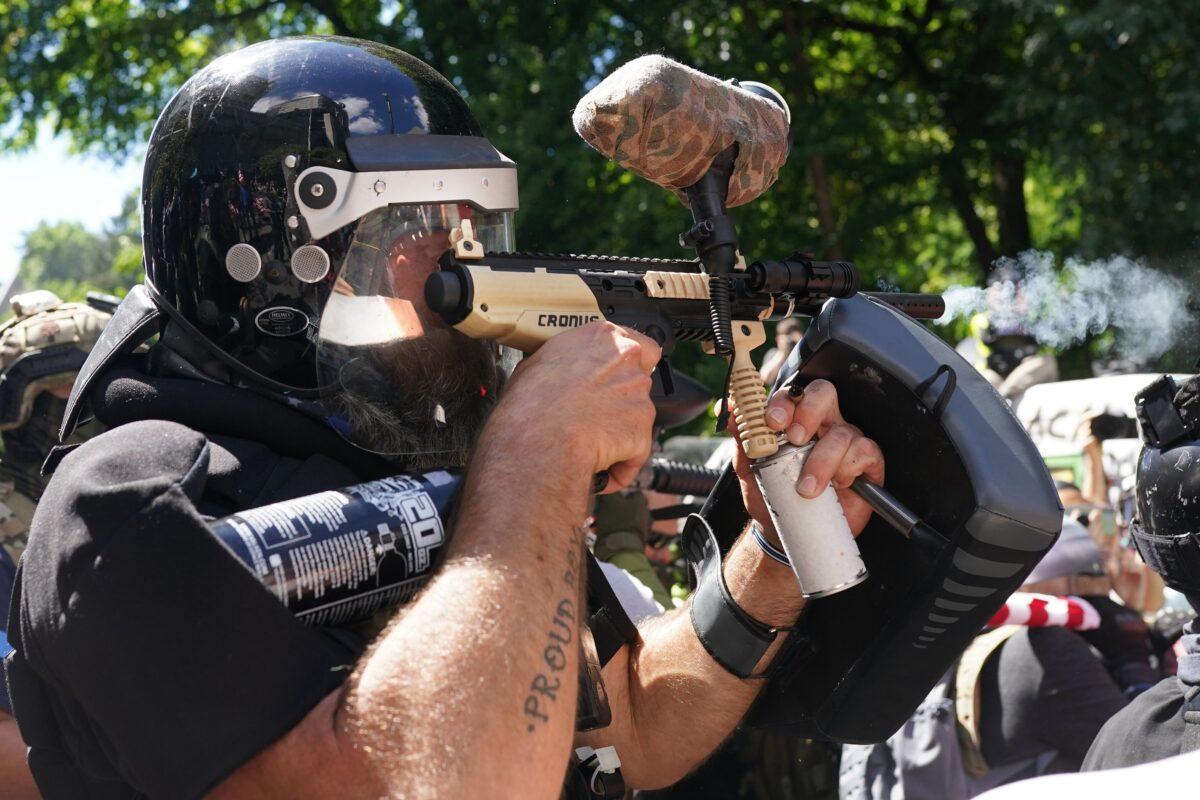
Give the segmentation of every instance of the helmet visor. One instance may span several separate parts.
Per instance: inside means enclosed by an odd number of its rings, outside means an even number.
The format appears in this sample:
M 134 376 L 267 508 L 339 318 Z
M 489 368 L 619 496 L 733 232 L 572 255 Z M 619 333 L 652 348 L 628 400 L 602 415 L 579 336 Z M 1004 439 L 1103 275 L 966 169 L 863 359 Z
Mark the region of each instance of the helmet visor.
M 438 258 L 449 248 L 449 233 L 469 218 L 485 251 L 512 250 L 511 212 L 480 212 L 465 204 L 394 204 L 372 211 L 360 219 L 330 296 L 323 308 L 317 334 L 317 365 L 323 405 L 333 413 L 340 432 L 355 445 L 379 454 L 403 457 L 412 467 L 464 465 L 470 448 L 516 359 L 514 352 L 490 342 L 474 340 L 451 328 L 424 301 L 425 280 L 437 267 Z

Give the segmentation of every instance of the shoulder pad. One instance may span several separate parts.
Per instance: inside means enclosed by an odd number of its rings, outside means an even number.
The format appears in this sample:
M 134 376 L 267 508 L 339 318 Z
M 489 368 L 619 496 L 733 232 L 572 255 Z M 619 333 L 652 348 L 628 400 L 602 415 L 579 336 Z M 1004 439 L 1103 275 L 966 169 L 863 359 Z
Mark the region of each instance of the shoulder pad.
M 53 307 L 14 319 L 0 331 L 0 370 L 6 370 L 19 358 L 26 354 L 60 346 L 72 346 L 87 353 L 94 344 L 111 316 L 82 303 L 58 303 Z
M 48 290 L 34 290 L 13 296 L 11 300 L 12 311 L 17 318 L 24 318 L 40 312 L 54 308 L 61 305 L 62 301 L 57 295 Z

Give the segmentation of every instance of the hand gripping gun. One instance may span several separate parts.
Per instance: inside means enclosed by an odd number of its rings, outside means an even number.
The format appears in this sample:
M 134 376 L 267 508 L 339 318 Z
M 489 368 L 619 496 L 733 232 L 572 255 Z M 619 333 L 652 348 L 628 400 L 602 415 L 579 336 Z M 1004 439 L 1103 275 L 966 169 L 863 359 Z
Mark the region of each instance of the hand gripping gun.
M 786 155 L 789 116 L 782 98 L 764 86 L 726 84 L 655 55 L 636 60 L 607 77 L 580 102 L 574 125 L 589 144 L 624 166 L 672 191 L 691 208 L 694 225 L 680 239 L 698 253 L 695 261 L 483 252 L 467 224 L 451 234 L 452 247 L 426 285 L 427 304 L 466 335 L 494 339 L 530 353 L 555 334 L 600 318 L 637 329 L 661 343 L 667 355 L 679 341 L 699 341 L 729 360 L 728 391 L 746 454 L 760 463 L 774 459 L 780 443 L 762 422 L 766 395 L 748 354 L 765 340 L 763 322 L 793 313 L 813 314 L 813 323 L 785 367 L 790 388 L 821 378 L 836 386 L 844 416 L 880 444 L 888 466 L 884 488 L 860 481 L 855 487 L 877 512 L 857 540 L 865 578 L 810 602 L 782 649 L 748 722 L 846 742 L 877 742 L 893 734 L 1056 539 L 1062 523 L 1061 506 L 1040 456 L 1004 401 L 972 367 L 915 319 L 941 316 L 940 297 L 860 293 L 857 272 L 849 262 L 820 262 L 802 254 L 745 264 L 727 208 L 752 199 L 771 185 Z M 698 573 L 720 573 L 720 554 L 743 532 L 747 519 L 735 475 L 727 468 L 684 533 L 684 551 Z M 745 623 L 732 634 L 739 647 L 711 654 L 733 673 L 746 676 L 777 635 Z M 721 610 L 702 604 L 703 579 L 690 607 L 693 618 Z M 794 570 L 806 554 L 788 552 Z M 662 370 L 661 383 L 671 391 L 670 371 Z
M 791 561 L 805 596 L 818 597 L 844 590 L 866 578 L 866 572 L 832 489 L 821 498 L 821 508 L 840 534 L 832 539 L 807 532 L 796 521 L 811 517 L 812 507 L 794 491 L 796 474 L 808 452 L 789 447 L 775 459 L 781 440 L 765 424 L 766 393 L 749 353 L 766 341 L 764 321 L 799 313 L 813 316 L 829 298 L 847 298 L 859 294 L 860 278 L 852 262 L 821 262 L 798 252 L 785 259 L 756 261 L 748 266 L 738 252 L 735 225 L 725 206 L 733 185 L 747 186 L 735 170 L 739 161 L 763 164 L 767 156 L 756 156 L 752 140 L 744 150 L 737 140 L 725 145 L 697 180 L 680 190 L 693 209 L 694 226 L 680 236 L 680 244 L 696 249 L 696 260 L 678 260 L 516 253 L 484 253 L 466 222 L 452 236 L 453 249 L 444 253 L 426 286 L 426 304 L 463 333 L 531 352 L 553 335 L 601 318 L 634 329 L 655 340 L 664 350 L 657 383 L 670 396 L 674 382 L 667 359 L 679 341 L 699 341 L 728 361 L 727 390 L 743 448 L 756 463 L 756 471 L 787 552 L 805 556 Z M 770 131 L 769 122 L 781 123 L 787 104 L 764 86 L 764 98 L 720 83 L 707 87 L 702 76 L 698 89 L 749 104 L 742 111 L 747 119 L 766 108 L 767 117 L 758 127 Z M 917 318 L 938 318 L 944 311 L 943 299 L 934 295 L 866 294 Z M 870 502 L 898 502 L 864 480 L 858 485 Z M 597 475 L 597 488 L 602 488 L 607 476 Z

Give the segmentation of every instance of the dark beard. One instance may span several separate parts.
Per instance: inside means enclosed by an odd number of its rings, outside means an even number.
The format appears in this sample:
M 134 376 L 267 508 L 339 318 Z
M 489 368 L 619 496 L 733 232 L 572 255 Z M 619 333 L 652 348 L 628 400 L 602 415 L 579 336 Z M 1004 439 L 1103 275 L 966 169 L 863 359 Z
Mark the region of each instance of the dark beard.
M 465 467 L 473 445 L 495 403 L 504 378 L 490 343 L 475 341 L 454 330 L 435 329 L 420 337 L 369 349 L 360 356 L 351 355 L 340 374 L 342 391 L 331 402 L 349 421 L 352 442 L 380 454 L 395 456 L 409 468 Z M 437 422 L 436 411 L 438 404 L 443 408 L 445 423 Z

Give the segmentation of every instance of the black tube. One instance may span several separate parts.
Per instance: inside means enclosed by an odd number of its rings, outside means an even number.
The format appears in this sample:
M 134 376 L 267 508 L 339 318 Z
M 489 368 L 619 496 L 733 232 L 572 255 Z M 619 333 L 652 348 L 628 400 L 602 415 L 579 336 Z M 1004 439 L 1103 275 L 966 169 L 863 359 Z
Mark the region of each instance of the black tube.
M 850 297 L 859 291 L 859 276 L 854 263 L 846 261 L 817 261 L 796 255 L 790 258 L 781 260 L 756 261 L 747 268 L 747 285 L 751 290 L 779 294 L 791 294 L 802 300 L 822 300 L 832 297 Z
M 941 534 L 922 520 L 887 490 L 859 475 L 851 484 L 852 490 L 868 503 L 876 514 L 911 541 L 931 552 L 939 551 L 948 544 L 948 540 Z
M 736 232 L 732 220 L 727 216 L 725 203 L 729 184 L 740 146 L 735 142 L 717 154 L 703 176 L 695 183 L 685 189 L 696 226 L 689 234 L 695 237 L 690 241 L 695 248 L 709 275 L 727 275 L 733 270 L 737 260 L 737 245 Z
M 880 486 L 860 476 L 853 481 L 851 488 L 870 505 L 873 510 L 890 525 L 907 537 L 911 536 L 912 529 L 921 522 L 920 518 L 908 509 L 896 498 Z
M 734 297 L 734 290 L 732 282 L 728 275 L 711 275 L 709 282 L 710 303 L 709 301 L 710 321 L 712 327 L 714 351 L 721 356 L 729 356 L 735 351 L 732 332 L 732 305 Z
M 732 219 L 726 212 L 725 202 L 730 178 L 738 155 L 739 147 L 736 141 L 719 153 L 699 180 L 685 189 L 696 225 L 681 238 L 681 243 L 694 246 L 700 260 L 709 276 L 710 312 L 714 349 L 718 355 L 728 357 L 734 353 L 731 312 L 734 290 L 729 276 L 737 262 L 737 245 L 736 230 Z
M 650 461 L 642 475 L 649 475 L 645 479 L 639 478 L 638 488 L 669 494 L 707 496 L 721 474 L 719 470 L 684 462 L 661 458 L 655 458 Z
M 863 292 L 867 296 L 891 306 L 913 318 L 918 319 L 937 320 L 945 314 L 945 302 L 942 296 L 933 294 L 873 292 Z
M 427 306 L 435 312 L 445 317 L 451 317 L 460 316 L 460 308 L 463 297 L 463 282 L 460 276 L 449 271 L 441 270 L 429 275 L 426 282 L 424 293 Z

